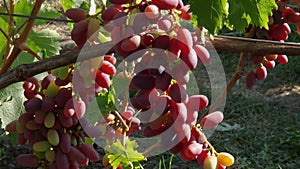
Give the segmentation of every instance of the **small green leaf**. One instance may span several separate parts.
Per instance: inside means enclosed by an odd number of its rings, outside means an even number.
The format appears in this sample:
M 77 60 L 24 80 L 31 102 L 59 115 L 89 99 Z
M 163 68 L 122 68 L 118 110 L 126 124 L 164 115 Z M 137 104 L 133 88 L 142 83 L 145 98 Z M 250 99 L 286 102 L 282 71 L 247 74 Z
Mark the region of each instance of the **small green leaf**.
M 66 11 L 68 9 L 72 8 L 72 7 L 75 3 L 71 0 L 60 0 L 60 4 L 62 5 L 64 11 Z
M 107 115 L 110 111 L 115 110 L 117 110 L 115 106 L 114 97 L 111 92 L 102 91 L 102 92 L 97 95 L 96 97 L 97 103 L 102 115 L 103 116 Z
M 204 26 L 210 33 L 214 34 L 218 31 L 217 30 L 222 28 L 223 24 L 223 17 L 227 15 L 228 11 L 227 13 L 226 4 L 227 0 L 191 0 L 191 12 L 193 12 L 193 14 L 197 16 L 198 26 Z
M 125 149 L 124 147 L 121 143 L 120 140 L 117 140 L 116 142 L 111 145 L 108 145 L 105 149 L 105 151 L 109 153 L 108 157 L 109 159 L 109 163 L 115 168 L 122 164 L 122 167 L 129 168 L 133 168 L 129 166 L 134 166 L 134 168 L 140 168 L 139 164 L 138 166 L 137 164 L 141 161 L 145 160 L 145 157 L 140 153 L 135 150 L 138 146 L 136 142 L 134 141 L 127 140 L 125 145 Z
M 18 118 L 20 114 L 24 111 L 23 103 L 25 99 L 24 95 L 23 97 L 23 92 L 22 83 L 20 82 L 11 85 L 3 89 L 0 89 L 0 97 L 2 104 L 0 107 L 0 116 L 2 123 L 2 127 L 6 126 L 9 123 L 14 120 Z M 12 98 L 8 100 L 6 99 L 10 97 Z

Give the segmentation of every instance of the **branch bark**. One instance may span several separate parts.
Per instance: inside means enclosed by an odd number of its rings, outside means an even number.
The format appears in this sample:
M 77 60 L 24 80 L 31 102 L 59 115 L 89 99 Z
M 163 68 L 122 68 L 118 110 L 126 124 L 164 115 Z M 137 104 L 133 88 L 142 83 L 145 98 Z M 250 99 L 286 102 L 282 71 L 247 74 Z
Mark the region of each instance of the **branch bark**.
M 4 74 L 0 75 L 0 89 L 14 83 L 26 80 L 28 78 L 43 72 L 70 64 L 80 61 L 100 56 L 105 54 L 112 48 L 113 44 L 110 42 L 86 48 L 80 51 L 71 52 L 51 57 L 51 58 L 29 64 L 20 65 Z M 222 36 L 215 36 L 213 41 L 211 41 L 216 50 L 220 52 L 222 51 L 229 52 L 236 52 L 240 53 L 242 52 L 247 53 L 270 54 L 285 54 L 291 56 L 300 55 L 300 43 L 285 43 L 263 40 L 259 40 L 253 39 L 232 37 Z M 80 60 L 77 59 L 80 53 Z
M 300 57 L 300 43 L 282 42 L 255 39 L 243 38 L 236 37 L 220 36 L 215 36 L 213 41 L 212 39 L 212 43 L 217 51 L 232 52 L 244 53 L 263 54 L 285 54 L 290 56 L 294 56 L 299 55 Z

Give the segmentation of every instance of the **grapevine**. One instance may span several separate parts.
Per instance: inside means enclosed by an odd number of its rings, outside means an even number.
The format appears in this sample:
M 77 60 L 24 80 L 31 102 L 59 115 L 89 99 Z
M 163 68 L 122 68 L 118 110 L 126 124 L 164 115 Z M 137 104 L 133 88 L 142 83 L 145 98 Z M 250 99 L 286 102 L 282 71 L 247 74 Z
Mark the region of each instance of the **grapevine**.
M 177 154 L 186 162 L 194 160 L 205 169 L 223 169 L 234 165 L 235 157 L 228 152 L 218 152 L 209 141 L 205 131 L 214 128 L 224 120 L 224 114 L 217 108 L 224 100 L 238 79 L 242 76 L 247 58 L 245 53 L 241 54 L 236 74 L 232 78 L 224 92 L 216 102 L 210 104 L 210 99 L 202 93 L 190 93 L 188 88 L 192 78 L 192 74 L 199 64 L 206 66 L 211 64 L 211 55 L 206 36 L 207 30 L 202 26 L 197 28 L 190 5 L 181 0 L 109 0 L 109 5 L 103 3 L 97 12 L 92 13 L 85 9 L 77 7 L 66 9 L 65 14 L 72 24 L 71 37 L 76 46 L 60 51 L 63 56 L 70 56 L 71 60 L 65 61 L 48 70 L 44 78 L 40 80 L 32 75 L 39 74 L 38 70 L 33 74 L 25 75 L 26 79 L 23 84 L 24 95 L 26 99 L 23 104 L 25 111 L 15 120 L 6 125 L 5 130 L 10 133 L 17 132 L 17 145 L 28 145 L 33 152 L 29 154 L 22 154 L 16 157 L 16 161 L 23 166 L 50 169 L 67 169 L 83 167 L 88 165 L 90 161 L 97 162 L 101 160 L 104 168 L 142 168 L 142 162 L 157 149 L 162 149 L 173 154 Z M 287 6 L 287 1 L 281 0 L 276 1 L 277 8 L 273 10 L 266 28 L 251 24 L 245 29 L 245 37 L 249 38 L 283 42 L 288 39 L 291 30 L 288 24 L 296 24 L 298 33 L 300 28 L 300 14 Z M 251 89 L 258 80 L 265 80 L 269 70 L 275 68 L 276 63 L 287 64 L 289 58 L 283 53 L 261 54 L 253 53 L 249 58 L 252 65 L 245 79 L 247 87 Z M 13 57 L 5 57 L 0 72 L 1 76 L 6 72 L 21 51 L 26 51 L 39 60 L 43 59 L 25 44 L 36 17 L 28 19 L 24 32 L 16 40 L 17 47 L 10 52 L 6 49 L 5 54 Z M 157 143 L 151 146 L 143 152 L 138 152 L 138 144 L 130 136 L 135 133 L 140 133 L 146 138 L 157 138 Z M 91 115 L 88 108 L 96 102 L 99 109 L 100 120 L 92 121 L 85 116 Z M 97 139 L 104 140 L 106 144 L 104 148 L 105 154 L 102 160 L 93 146 Z M 117 90 L 116 83 L 126 81 L 121 99 L 117 97 L 113 98 Z M 43 1 L 38 1 L 31 15 L 37 15 Z M 93 50 L 99 52 L 94 56 L 89 56 L 84 52 Z M 106 52 L 97 48 L 102 45 L 109 48 Z M 7 39 L 11 36 L 0 29 Z M 296 2 L 290 2 L 294 5 L 300 5 Z M 120 71 L 117 64 L 122 65 Z M 17 78 L 14 82 L 21 80 Z

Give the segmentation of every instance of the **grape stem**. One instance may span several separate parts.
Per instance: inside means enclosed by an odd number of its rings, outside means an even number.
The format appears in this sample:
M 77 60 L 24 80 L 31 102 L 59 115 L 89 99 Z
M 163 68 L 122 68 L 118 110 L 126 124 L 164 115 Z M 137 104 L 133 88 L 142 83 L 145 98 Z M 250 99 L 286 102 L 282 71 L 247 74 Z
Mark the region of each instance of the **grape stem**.
M 218 154 L 214 147 L 212 145 L 207 139 L 204 133 L 197 127 L 195 127 L 196 133 L 197 131 L 200 135 L 202 141 L 203 140 L 205 145 L 206 144 L 207 144 L 209 148 L 212 153 L 213 154 L 217 155 Z
M 110 112 L 116 116 L 119 121 L 120 119 L 120 121 L 122 125 L 123 130 L 127 131 L 125 132 L 129 131 L 129 127 L 128 126 L 122 117 L 119 113 L 120 112 L 114 111 Z

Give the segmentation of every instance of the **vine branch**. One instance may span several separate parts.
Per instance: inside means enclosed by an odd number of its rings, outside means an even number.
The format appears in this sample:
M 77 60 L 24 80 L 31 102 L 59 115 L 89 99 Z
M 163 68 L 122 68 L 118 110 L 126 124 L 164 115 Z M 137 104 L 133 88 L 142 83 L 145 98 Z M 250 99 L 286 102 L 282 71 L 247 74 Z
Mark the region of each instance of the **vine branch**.
M 43 72 L 60 67 L 70 64 L 75 63 L 80 53 L 80 57 L 78 61 L 81 61 L 85 59 L 89 59 L 103 55 L 107 53 L 108 49 L 111 49 L 113 45 L 112 42 L 108 42 L 102 44 L 82 49 L 84 50 L 66 53 L 59 55 L 51 57 L 51 58 L 29 64 L 20 65 L 4 74 L 0 75 L 0 89 L 14 83 L 26 80 L 28 78 Z M 254 53 L 265 54 L 286 54 L 292 56 L 300 55 L 300 43 L 284 43 L 265 40 L 261 40 L 242 38 L 222 36 L 215 36 L 213 41 L 211 41 L 213 45 L 217 51 L 236 52 Z
M 2 66 L 0 70 L 0 74 L 7 72 L 7 71 L 17 57 L 21 51 L 21 49 L 17 47 L 12 47 L 13 49 L 11 53 L 9 55 L 5 56 L 3 61 Z M 17 44 L 21 44 L 25 43 L 34 24 L 35 20 L 34 18 L 29 18 L 25 28 L 24 30 L 18 39 L 16 39 L 15 43 Z M 46 0 L 37 0 L 31 13 L 32 16 L 37 16 L 39 12 L 42 5 L 42 3 Z M 13 17 L 10 15 L 10 19 L 11 18 Z M 10 11 L 10 14 L 12 13 L 14 13 Z M 13 10 L 13 5 L 12 8 L 11 10 Z M 10 45 L 9 43 L 8 45 Z M 6 54 L 8 54 L 7 52 Z

